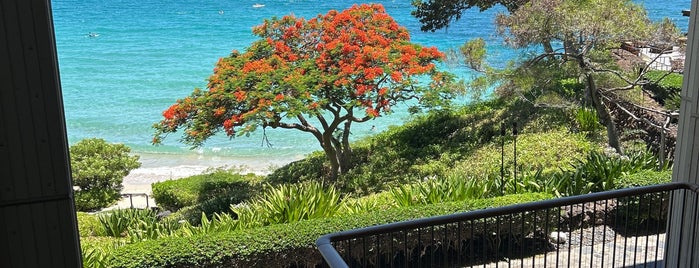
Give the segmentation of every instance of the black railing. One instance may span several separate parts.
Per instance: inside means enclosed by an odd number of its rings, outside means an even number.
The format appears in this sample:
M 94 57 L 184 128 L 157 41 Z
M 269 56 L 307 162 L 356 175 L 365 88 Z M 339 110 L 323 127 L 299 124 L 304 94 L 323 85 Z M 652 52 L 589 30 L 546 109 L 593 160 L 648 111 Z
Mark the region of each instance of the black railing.
M 316 243 L 328 266 L 334 267 L 662 267 L 664 254 L 667 219 L 673 213 L 684 213 L 685 205 L 670 209 L 669 200 L 674 197 L 697 203 L 697 187 L 684 183 L 670 183 L 658 185 L 609 191 L 475 211 L 376 226 L 328 234 L 318 239 Z
M 128 197 L 129 199 L 130 204 L 130 208 L 134 208 L 133 196 L 141 196 L 145 197 L 146 205 L 145 209 L 146 208 L 150 208 L 149 195 L 145 193 L 123 193 L 120 195 L 124 198 Z

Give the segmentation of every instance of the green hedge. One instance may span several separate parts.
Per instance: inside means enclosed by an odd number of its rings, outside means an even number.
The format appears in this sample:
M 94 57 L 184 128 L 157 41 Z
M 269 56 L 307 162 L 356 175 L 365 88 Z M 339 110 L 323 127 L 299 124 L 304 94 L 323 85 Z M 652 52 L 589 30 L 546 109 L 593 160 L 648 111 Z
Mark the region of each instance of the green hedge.
M 626 188 L 633 187 L 646 186 L 665 183 L 668 183 L 672 181 L 672 170 L 665 170 L 661 171 L 651 170 L 643 170 L 636 173 L 623 176 L 618 182 L 617 188 Z
M 111 252 L 111 267 L 286 267 L 290 266 L 311 267 L 323 261 L 315 246 L 315 240 L 325 234 L 345 230 L 432 216 L 444 215 L 473 210 L 548 199 L 553 196 L 539 193 L 531 193 L 486 199 L 401 208 L 396 208 L 362 214 L 349 215 L 323 219 L 303 221 L 289 224 L 274 225 L 235 232 L 225 232 L 187 237 L 171 237 L 126 245 Z
M 228 208 L 230 204 L 235 204 L 248 199 L 255 192 L 258 185 L 262 178 L 254 174 L 241 175 L 227 170 L 218 169 L 210 173 L 198 175 L 180 179 L 160 182 L 152 184 L 152 189 L 153 197 L 158 206 L 167 210 L 175 211 L 188 206 L 193 206 L 202 203 L 207 203 L 211 206 L 217 206 Z
M 105 232 L 97 216 L 97 215 L 85 213 L 86 212 L 77 212 L 77 220 L 79 233 L 80 237 L 103 236 Z

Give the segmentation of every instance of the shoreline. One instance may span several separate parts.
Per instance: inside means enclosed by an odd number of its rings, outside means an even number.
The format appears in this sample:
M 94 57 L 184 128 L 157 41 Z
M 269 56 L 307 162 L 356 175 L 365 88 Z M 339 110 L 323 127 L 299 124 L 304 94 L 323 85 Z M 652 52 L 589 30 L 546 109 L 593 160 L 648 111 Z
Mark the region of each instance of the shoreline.
M 115 205 L 105 209 L 126 208 L 132 207 L 139 208 L 158 206 L 151 196 L 152 194 L 151 183 L 187 177 L 200 174 L 210 169 L 220 168 L 235 169 L 242 173 L 254 173 L 258 175 L 267 175 L 275 169 L 297 160 L 303 159 L 305 156 L 284 157 L 276 156 L 254 157 L 227 157 L 197 154 L 163 154 L 135 152 L 131 154 L 140 156 L 141 167 L 133 170 L 122 180 L 123 188 L 121 194 L 136 194 L 132 198 L 124 197 Z M 147 201 L 140 193 L 148 195 Z
M 212 155 L 194 154 L 173 154 L 139 153 L 137 152 L 133 155 L 138 155 L 142 166 L 133 170 L 123 179 L 122 185 L 143 185 L 161 181 L 186 177 L 200 174 L 208 169 L 223 168 L 240 170 L 241 173 L 254 173 L 260 175 L 265 175 L 270 173 L 275 169 L 297 160 L 303 159 L 305 156 L 284 157 L 276 156 L 252 157 L 225 157 Z

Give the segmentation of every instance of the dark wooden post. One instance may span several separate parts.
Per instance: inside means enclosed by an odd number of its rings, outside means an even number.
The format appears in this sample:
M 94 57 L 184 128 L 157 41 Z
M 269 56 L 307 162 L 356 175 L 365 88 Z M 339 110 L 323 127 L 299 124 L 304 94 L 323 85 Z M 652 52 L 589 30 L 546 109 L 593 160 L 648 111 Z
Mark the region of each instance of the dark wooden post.
M 58 68 L 50 0 L 1 0 L 0 5 L 0 267 L 82 267 L 70 176 L 68 150 Z

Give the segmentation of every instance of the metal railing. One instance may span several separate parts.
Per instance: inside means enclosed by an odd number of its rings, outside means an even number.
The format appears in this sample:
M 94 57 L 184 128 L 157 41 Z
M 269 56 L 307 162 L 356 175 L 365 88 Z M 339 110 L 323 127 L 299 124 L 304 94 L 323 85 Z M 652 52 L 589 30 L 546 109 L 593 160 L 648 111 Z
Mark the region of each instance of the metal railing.
M 667 218 L 674 213 L 684 213 L 685 205 L 671 208 L 668 201 L 672 198 L 683 198 L 686 202 L 697 202 L 697 187 L 686 183 L 670 183 L 659 185 L 624 189 L 548 200 L 395 223 L 333 233 L 323 236 L 315 242 L 329 267 L 538 267 L 663 267 Z M 698 216 L 695 210 L 692 215 Z
M 146 208 L 150 208 L 149 195 L 145 193 L 122 193 L 121 195 L 123 199 L 124 198 L 128 197 L 129 199 L 130 204 L 130 208 L 134 208 L 133 196 L 141 196 L 145 197 L 146 205 L 145 209 Z

